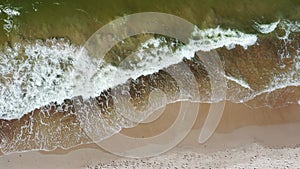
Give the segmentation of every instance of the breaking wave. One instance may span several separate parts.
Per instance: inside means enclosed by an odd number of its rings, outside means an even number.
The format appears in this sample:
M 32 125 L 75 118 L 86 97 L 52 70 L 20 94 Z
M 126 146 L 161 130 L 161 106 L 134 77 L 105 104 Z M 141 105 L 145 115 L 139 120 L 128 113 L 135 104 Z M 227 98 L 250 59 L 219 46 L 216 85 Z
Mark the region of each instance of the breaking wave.
M 220 56 L 225 68 L 225 73 L 221 74 L 227 81 L 227 91 L 226 100 L 238 103 L 245 103 L 253 107 L 265 106 L 276 107 L 292 103 L 299 103 L 300 97 L 299 89 L 300 83 L 300 48 L 299 44 L 300 36 L 300 22 L 294 22 L 286 20 L 282 20 L 269 24 L 254 24 L 257 34 L 247 34 L 237 30 L 225 29 L 220 27 L 202 30 L 195 28 L 193 35 L 188 44 L 182 44 L 176 41 L 171 41 L 161 36 L 151 38 L 145 41 L 134 51 L 134 57 L 127 57 L 120 65 L 114 65 L 103 59 L 96 60 L 91 58 L 82 46 L 75 45 L 63 38 L 56 38 L 44 40 L 37 40 L 31 43 L 25 42 L 14 44 L 5 48 L 0 54 L 0 103 L 0 116 L 2 120 L 0 147 L 4 153 L 29 150 L 51 150 L 57 147 L 69 148 L 75 145 L 92 142 L 83 132 L 73 105 L 87 114 L 96 110 L 95 105 L 100 106 L 102 114 L 98 116 L 98 126 L 91 126 L 90 131 L 96 127 L 101 136 L 108 136 L 117 132 L 123 127 L 133 127 L 145 117 L 133 117 L 130 113 L 131 107 L 118 107 L 130 111 L 120 116 L 117 111 L 112 110 L 113 100 L 113 92 L 129 86 L 133 103 L 142 110 L 147 110 L 144 106 L 148 104 L 143 102 L 144 98 L 138 98 L 147 95 L 147 90 L 154 88 L 166 88 L 161 86 L 168 85 L 166 93 L 154 92 L 152 98 L 160 98 L 171 97 L 178 91 L 178 86 L 171 77 L 163 72 L 170 72 L 183 62 L 190 66 L 196 75 L 200 95 L 199 102 L 210 103 L 222 101 L 223 98 L 211 98 L 210 86 L 201 62 L 197 57 L 204 51 L 209 52 L 215 50 Z M 166 104 L 170 101 L 179 101 L 173 98 L 165 100 L 152 100 L 148 106 L 152 108 Z M 58 121 L 45 120 L 54 112 L 64 111 L 69 113 L 56 115 L 62 118 Z M 32 112 L 29 119 L 20 120 L 19 124 L 12 119 L 21 119 L 26 116 L 28 112 Z M 265 34 L 275 37 L 271 42 L 264 39 Z M 40 133 L 44 133 L 39 141 L 31 137 Z M 91 113 L 88 119 L 79 119 L 81 120 L 97 119 Z M 281 103 L 274 101 L 275 96 L 280 98 Z M 6 134 L 7 130 L 12 130 L 12 135 Z M 42 114 L 34 113 L 43 110 Z M 52 123 L 56 124 L 49 128 Z M 24 127 L 14 127 L 20 125 Z M 70 140 L 65 140 L 66 136 Z M 60 122 L 64 121 L 67 125 Z M 21 133 L 20 137 L 17 133 Z
M 35 109 L 48 104 L 50 102 L 55 102 L 62 103 L 64 99 L 76 96 L 81 95 L 85 98 L 97 96 L 99 92 L 125 82 L 131 78 L 135 79 L 140 76 L 150 74 L 156 72 L 161 69 L 180 62 L 184 58 L 192 58 L 195 52 L 199 50 L 207 51 L 222 47 L 232 48 L 236 45 L 240 45 L 246 48 L 250 45 L 254 45 L 257 39 L 256 35 L 247 34 L 234 30 L 224 30 L 219 27 L 214 29 L 200 30 L 195 30 L 194 34 L 200 40 L 193 40 L 188 44 L 178 49 L 174 52 L 170 46 L 159 46 L 167 40 L 160 38 L 152 38 L 142 44 L 137 50 L 138 64 L 132 65 L 130 69 L 119 68 L 107 63 L 103 60 L 92 60 L 85 51 L 83 47 L 72 45 L 67 39 L 49 39 L 44 41 L 38 40 L 32 44 L 16 44 L 0 53 L 1 63 L 1 74 L 1 91 L 0 102 L 5 103 L 0 106 L 0 117 L 7 119 L 19 118 L 23 115 Z M 92 80 L 85 78 L 93 76 Z M 149 46 L 156 48 L 149 50 Z M 82 68 L 87 68 L 83 73 Z

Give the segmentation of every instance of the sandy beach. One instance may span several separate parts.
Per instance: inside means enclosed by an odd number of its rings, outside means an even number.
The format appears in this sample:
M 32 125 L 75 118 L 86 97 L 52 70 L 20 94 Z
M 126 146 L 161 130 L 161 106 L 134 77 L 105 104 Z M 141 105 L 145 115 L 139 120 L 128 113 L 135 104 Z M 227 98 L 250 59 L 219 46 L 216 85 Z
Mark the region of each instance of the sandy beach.
M 29 152 L 4 155 L 0 156 L 0 167 L 11 169 L 18 168 L 103 168 L 289 168 L 296 168 L 300 165 L 299 148 L 300 132 L 300 105 L 292 105 L 277 109 L 263 108 L 253 109 L 243 104 L 234 104 L 227 102 L 224 115 L 218 128 L 214 135 L 204 144 L 197 143 L 201 127 L 208 111 L 209 105 L 205 104 L 201 105 L 200 112 L 194 127 L 187 137 L 178 145 L 170 151 L 155 157 L 136 159 L 129 159 L 115 156 L 105 151 L 95 144 L 81 145 L 68 150 L 58 149 L 54 151 L 48 152 L 41 151 L 37 152 Z M 133 137 L 147 137 L 156 135 L 174 121 L 180 103 L 169 104 L 165 109 L 163 114 L 156 120 L 150 123 L 141 124 L 134 128 L 122 130 L 122 133 Z
M 114 1 L 98 0 L 29 0 L 25 1 L 3 0 L 0 4 L 0 169 L 88 169 L 111 168 L 270 168 L 300 168 L 300 5 L 300 1 L 264 1 L 256 0 L 250 1 L 222 0 L 158 1 L 118 0 Z

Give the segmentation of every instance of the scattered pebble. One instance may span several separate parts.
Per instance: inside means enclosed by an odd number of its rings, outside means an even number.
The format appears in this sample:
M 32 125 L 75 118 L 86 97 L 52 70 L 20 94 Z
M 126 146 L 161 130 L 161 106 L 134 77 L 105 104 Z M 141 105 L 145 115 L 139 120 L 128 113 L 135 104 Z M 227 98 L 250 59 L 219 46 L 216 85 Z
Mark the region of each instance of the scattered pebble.
M 129 159 L 121 158 L 121 159 L 105 163 L 100 163 L 95 166 L 88 166 L 87 169 L 118 168 L 168 168 L 172 169 L 181 168 L 185 169 L 192 168 L 204 169 L 211 168 L 241 169 L 241 168 L 245 169 L 274 168 L 294 168 L 292 169 L 300 168 L 300 157 L 299 159 L 300 148 L 283 148 L 279 149 L 271 148 L 267 148 L 257 144 L 252 144 L 245 147 L 241 147 L 236 149 L 230 149 L 206 154 L 191 152 L 184 151 L 178 152 L 170 152 L 156 157 L 140 159 Z

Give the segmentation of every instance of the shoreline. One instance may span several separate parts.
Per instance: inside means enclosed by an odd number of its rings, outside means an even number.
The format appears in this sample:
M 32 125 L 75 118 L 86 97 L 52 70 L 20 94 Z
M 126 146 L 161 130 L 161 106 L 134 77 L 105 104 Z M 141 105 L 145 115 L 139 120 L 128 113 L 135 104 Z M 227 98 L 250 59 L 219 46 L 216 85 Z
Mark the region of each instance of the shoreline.
M 251 1 L 149 1 L 104 1 L 92 0 L 88 2 L 69 0 L 59 1 L 55 0 L 24 2 L 6 0 L 0 7 L 0 103 L 0 168 L 14 169 L 57 168 L 71 169 L 82 168 L 229 168 L 300 168 L 300 1 Z M 159 16 L 147 21 L 147 17 L 137 18 L 135 26 L 132 22 L 130 15 L 139 13 L 154 16 L 155 11 L 185 20 L 194 25 L 194 29 L 177 31 L 186 26 L 177 22 L 171 26 Z M 170 150 L 153 157 L 136 159 L 114 155 L 100 146 L 110 145 L 112 150 L 129 156 L 134 152 L 140 152 L 139 157 L 157 150 L 165 150 L 182 136 L 186 137 Z M 210 104 L 227 102 L 220 124 L 217 115 L 209 114 Z M 110 39 L 118 41 L 99 62 L 95 60 L 94 55 L 98 58 L 98 51 L 102 53 L 101 48 L 111 44 Z M 198 142 L 202 129 L 208 133 L 212 130 L 213 135 L 203 144 Z M 144 121 L 142 113 L 151 112 L 157 110 Z M 148 27 L 157 31 L 144 32 L 144 26 Z M 178 116 L 181 109 L 187 116 Z M 99 31 L 108 26 L 111 31 Z M 182 109 L 180 105 L 187 102 L 192 100 Z M 168 105 L 158 110 L 157 109 L 168 101 Z M 128 137 L 122 138 L 114 135 L 122 134 Z M 97 143 L 92 141 L 108 138 Z M 140 34 L 132 35 L 137 29 Z M 210 134 L 202 134 L 206 139 Z M 216 110 L 223 111 L 220 105 Z M 191 35 L 183 33 L 193 31 Z M 141 141 L 141 137 L 150 139 Z M 123 100 L 123 95 L 130 100 Z M 123 40 L 119 33 L 125 35 Z M 201 109 L 195 108 L 198 103 Z M 191 128 L 189 134 L 184 133 Z M 156 139 L 160 135 L 165 137 Z
M 262 108 L 252 109 L 242 104 L 236 104 L 227 102 L 222 120 L 213 136 L 205 143 L 200 146 L 197 141 L 201 127 L 206 116 L 207 111 L 209 107 L 208 104 L 203 104 L 202 111 L 198 116 L 197 120 L 192 130 L 186 138 L 178 145 L 169 152 L 159 155 L 158 158 L 162 156 L 166 157 L 171 156 L 177 153 L 187 152 L 196 153 L 207 154 L 218 152 L 225 152 L 229 150 L 250 146 L 257 144 L 268 149 L 278 149 L 282 150 L 299 148 L 300 144 L 299 140 L 300 138 L 296 133 L 300 128 L 300 105 L 290 105 L 287 107 L 276 109 Z M 1 156 L 0 161 L 1 166 L 8 168 L 17 168 L 22 166 L 24 168 L 36 168 L 40 167 L 55 168 L 59 167 L 66 168 L 87 168 L 87 166 L 95 166 L 100 163 L 104 164 L 117 160 L 128 160 L 113 155 L 106 152 L 100 148 L 95 144 L 88 144 L 75 147 L 68 150 L 59 149 L 48 152 L 43 151 L 33 152 L 18 153 Z M 142 132 L 145 134 L 145 129 L 150 127 L 151 123 L 138 126 L 132 129 L 126 129 L 121 132 L 132 136 L 133 132 L 138 138 Z M 179 103 L 167 105 L 164 113 L 176 111 Z M 166 119 L 173 119 L 171 118 L 163 118 L 164 115 L 152 123 L 156 123 L 157 128 L 166 122 Z M 154 129 L 152 133 L 147 131 L 148 134 L 156 134 Z M 34 160 L 38 160 L 37 162 L 32 164 Z M 145 158 L 146 161 L 152 158 Z
M 182 64 L 186 64 L 195 78 L 194 83 L 197 88 L 201 97 L 201 102 L 210 102 L 212 95 L 210 91 L 209 75 L 201 61 L 201 58 L 212 55 L 220 58 L 224 63 L 224 73 L 229 79 L 227 86 L 227 92 L 226 99 L 238 103 L 255 96 L 257 96 L 250 101 L 252 105 L 258 105 L 274 107 L 296 102 L 299 100 L 299 86 L 287 86 L 291 83 L 297 80 L 297 71 L 293 69 L 296 63 L 289 63 L 285 69 L 280 69 L 280 63 L 288 62 L 280 59 L 279 53 L 275 50 L 279 44 L 285 43 L 279 40 L 265 38 L 260 41 L 260 45 L 255 45 L 245 49 L 241 46 L 237 46 L 233 49 L 229 50 L 224 47 L 219 49 L 214 53 L 197 52 L 193 58 L 189 59 L 183 59 L 180 63 L 172 65 L 166 68 L 152 74 L 141 76 L 134 80 L 130 80 L 113 88 L 101 92 L 97 97 L 84 100 L 79 97 L 72 99 L 67 99 L 61 104 L 53 102 L 25 114 L 19 119 L 6 120 L 0 119 L 0 146 L 3 152 L 25 151 L 34 149 L 47 150 L 55 149 L 58 147 L 70 148 L 80 144 L 92 142 L 90 138 L 85 131 L 87 130 L 93 134 L 98 135 L 98 139 L 109 136 L 116 131 L 120 131 L 118 127 L 123 126 L 122 120 L 125 120 L 126 108 L 123 110 L 117 110 L 112 94 L 115 91 L 122 90 L 123 87 L 128 88 L 132 103 L 140 109 L 148 104 L 150 93 L 157 89 L 162 90 L 167 97 L 172 101 L 176 101 L 180 93 L 185 90 L 180 89 L 180 85 L 169 72 L 181 69 Z M 228 118 L 227 121 L 229 125 L 224 131 L 228 130 L 231 124 L 239 124 L 236 126 L 231 126 L 231 129 L 253 124 L 265 124 L 264 119 L 273 116 L 268 113 L 260 115 L 251 116 L 247 124 L 240 121 L 235 122 Z M 292 113 L 291 118 L 281 119 L 272 117 L 267 124 L 299 121 L 296 121 L 300 119 Z M 289 45 L 292 53 L 296 49 L 297 43 Z M 183 83 L 182 87 L 190 85 L 190 81 L 181 79 Z M 290 76 L 277 77 L 277 74 L 291 74 L 292 75 Z M 99 112 L 93 112 L 84 106 L 99 110 Z M 237 113 L 233 116 L 243 117 L 244 113 Z M 222 87 L 223 82 L 216 84 L 216 87 Z M 245 88 L 242 84 L 247 83 L 250 88 Z M 271 83 L 276 85 L 265 88 Z M 253 121 L 257 119 L 263 119 L 256 122 Z M 297 36 L 293 42 L 300 38 Z M 99 133 L 98 130 L 107 131 Z M 89 118 L 88 122 L 83 119 Z M 102 120 L 101 124 L 98 120 Z M 90 128 L 87 126 L 95 126 Z M 280 78 L 279 83 L 277 78 Z

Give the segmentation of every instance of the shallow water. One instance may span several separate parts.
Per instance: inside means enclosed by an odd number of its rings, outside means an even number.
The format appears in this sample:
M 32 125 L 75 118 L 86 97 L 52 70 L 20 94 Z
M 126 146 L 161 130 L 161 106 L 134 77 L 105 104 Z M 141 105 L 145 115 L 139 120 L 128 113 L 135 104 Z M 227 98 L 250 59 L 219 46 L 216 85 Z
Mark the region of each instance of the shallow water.
M 242 2 L 232 1 L 228 2 L 218 1 L 211 2 L 203 1 L 191 1 L 187 2 L 177 1 L 168 2 L 156 1 L 147 2 L 133 1 L 104 2 L 95 0 L 87 2 L 67 1 L 30 1 L 23 2 L 11 1 L 0 4 L 0 40 L 1 44 L 0 61 L 0 115 L 1 119 L 0 146 L 4 153 L 33 150 L 52 150 L 58 147 L 69 148 L 77 145 L 101 140 L 121 130 L 122 127 L 132 127 L 145 118 L 150 112 L 171 102 L 186 100 L 208 103 L 215 103 L 226 100 L 236 103 L 244 103 L 251 107 L 281 107 L 290 104 L 299 104 L 300 98 L 300 19 L 300 3 L 295 1 L 262 1 Z M 175 39 L 151 34 L 132 37 L 112 49 L 104 60 L 93 60 L 83 48 L 86 40 L 103 25 L 116 18 L 139 12 L 150 12 L 148 11 L 164 12 L 179 16 L 191 22 L 197 26 L 188 42 L 184 44 Z M 225 72 L 219 72 L 221 75 L 214 91 L 201 57 L 209 57 L 217 54 L 221 59 Z M 116 101 L 122 102 L 115 93 L 119 91 L 127 93 L 131 103 L 138 113 L 134 112 L 131 106 L 116 107 Z M 220 92 L 226 80 L 227 97 L 212 97 L 215 92 Z M 187 65 L 195 79 L 191 80 L 191 75 L 181 70 L 182 64 Z M 174 71 L 184 79 L 179 83 L 173 75 Z M 136 52 L 137 56 L 127 58 L 132 52 Z M 90 138 L 90 133 L 95 134 L 95 138 Z M 199 50 L 208 52 L 195 54 Z M 200 96 L 195 95 L 199 92 Z
M 162 1 L 156 0 L 149 2 L 142 2 L 134 0 L 125 1 L 119 0 L 111 2 L 107 1 L 89 0 L 88 2 L 67 0 L 61 1 L 54 0 L 46 1 L 39 1 L 31 0 L 27 1 L 9 0 L 3 0 L 1 9 L 8 8 L 18 11 L 20 15 L 8 15 L 2 11 L 0 16 L 2 21 L 1 28 L 5 25 L 4 19 L 12 20 L 17 29 L 9 29 L 11 36 L 7 38 L 16 42 L 19 38 L 27 40 L 44 39 L 51 37 L 68 37 L 75 43 L 82 43 L 98 29 L 111 20 L 124 15 L 139 12 L 163 12 L 173 14 L 184 18 L 200 27 L 201 29 L 215 27 L 219 25 L 225 28 L 232 28 L 250 32 L 254 32 L 253 26 L 254 22 L 265 23 L 273 22 L 279 19 L 290 19 L 292 20 L 299 19 L 299 1 L 290 1 L 278 0 L 274 2 L 273 0 L 261 1 L 257 0 L 249 2 L 240 2 L 232 0 L 224 2 L 220 0 L 215 1 L 195 0 L 187 2 L 177 1 Z M 0 29 L 2 43 L 6 41 L 7 30 Z

